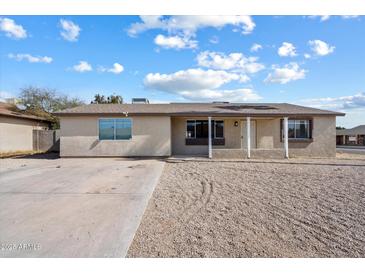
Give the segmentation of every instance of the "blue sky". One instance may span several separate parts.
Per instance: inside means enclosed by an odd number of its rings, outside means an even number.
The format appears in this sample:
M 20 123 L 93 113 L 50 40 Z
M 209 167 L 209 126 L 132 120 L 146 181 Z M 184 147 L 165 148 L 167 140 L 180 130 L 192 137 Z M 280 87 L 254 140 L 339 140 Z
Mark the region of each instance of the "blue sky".
M 287 102 L 347 112 L 346 118 L 338 118 L 338 124 L 350 127 L 365 123 L 365 17 L 285 16 L 149 16 L 145 17 L 133 16 L 0 16 L 0 94 L 2 98 L 17 96 L 21 88 L 29 85 L 54 88 L 64 94 L 80 98 L 89 103 L 95 93 L 122 95 L 128 103 L 132 97 L 148 97 L 152 102 L 201 101 L 264 102 Z

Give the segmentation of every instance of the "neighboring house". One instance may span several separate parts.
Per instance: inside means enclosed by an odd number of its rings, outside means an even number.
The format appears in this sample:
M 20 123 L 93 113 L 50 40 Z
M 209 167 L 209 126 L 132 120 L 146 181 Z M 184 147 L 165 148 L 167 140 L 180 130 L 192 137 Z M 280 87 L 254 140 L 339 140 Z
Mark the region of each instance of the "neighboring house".
M 48 129 L 50 124 L 48 120 L 44 118 L 28 114 L 27 113 L 16 108 L 16 106 L 11 104 L 0 102 L 0 153 L 7 153 L 25 151 L 29 151 L 33 150 L 33 129 Z
M 214 103 L 181 103 L 159 104 L 92 104 L 69 109 L 56 113 L 60 119 L 61 132 L 60 143 L 60 157 L 75 156 L 160 156 L 183 155 L 202 155 L 215 158 L 258 158 L 309 157 L 335 157 L 336 116 L 344 116 L 344 113 L 335 112 L 288 104 L 254 104 L 218 102 Z
M 365 125 L 360 125 L 351 129 L 342 129 L 336 130 L 336 144 L 339 145 L 360 145 L 365 146 Z

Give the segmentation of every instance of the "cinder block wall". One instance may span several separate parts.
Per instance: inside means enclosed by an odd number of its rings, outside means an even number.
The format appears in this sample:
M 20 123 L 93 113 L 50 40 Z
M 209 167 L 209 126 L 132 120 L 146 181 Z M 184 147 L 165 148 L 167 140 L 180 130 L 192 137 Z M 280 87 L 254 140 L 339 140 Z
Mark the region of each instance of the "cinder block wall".
M 37 150 L 51 152 L 59 152 L 59 146 L 60 140 L 59 142 L 60 136 L 60 130 L 33 130 L 33 150 Z

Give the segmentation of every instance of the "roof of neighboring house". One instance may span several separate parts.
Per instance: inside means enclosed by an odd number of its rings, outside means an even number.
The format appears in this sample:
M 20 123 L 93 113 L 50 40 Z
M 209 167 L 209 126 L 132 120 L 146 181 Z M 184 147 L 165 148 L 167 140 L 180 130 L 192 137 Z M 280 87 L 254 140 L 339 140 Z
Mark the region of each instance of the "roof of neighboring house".
M 114 115 L 128 113 L 128 115 L 157 115 L 180 116 L 197 116 L 201 115 L 205 116 L 209 115 L 214 116 L 245 116 L 249 115 L 256 116 L 280 116 L 287 115 L 292 116 L 299 115 L 303 116 L 308 115 L 331 115 L 344 116 L 344 113 L 324 110 L 283 103 L 270 103 L 266 104 L 246 103 L 171 103 L 169 104 L 91 104 L 63 110 L 54 114 L 60 116 L 94 115 Z
M 18 109 L 15 105 L 2 102 L 0 102 L 0 115 L 2 116 L 6 116 L 15 117 L 23 119 L 37 120 L 40 121 L 49 122 L 49 120 L 47 118 L 41 117 L 26 113 L 27 112 Z
M 360 125 L 350 129 L 344 129 L 336 130 L 336 135 L 365 135 L 365 125 Z

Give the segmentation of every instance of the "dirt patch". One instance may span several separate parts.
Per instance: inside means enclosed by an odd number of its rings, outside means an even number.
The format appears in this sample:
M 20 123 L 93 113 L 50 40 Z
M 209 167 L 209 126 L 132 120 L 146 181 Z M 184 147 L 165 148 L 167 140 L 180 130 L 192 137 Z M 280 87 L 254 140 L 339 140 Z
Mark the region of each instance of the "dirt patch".
M 365 153 L 361 154 L 351 153 L 341 152 L 337 152 L 336 154 L 336 158 L 341 159 L 349 159 L 364 160 L 365 162 Z
M 331 160 L 331 164 L 327 165 L 325 160 L 312 160 L 304 164 L 290 160 L 291 164 L 274 162 L 253 163 L 247 162 L 193 162 L 167 163 L 159 184 L 156 188 L 128 253 L 128 257 L 365 257 L 365 161 Z

